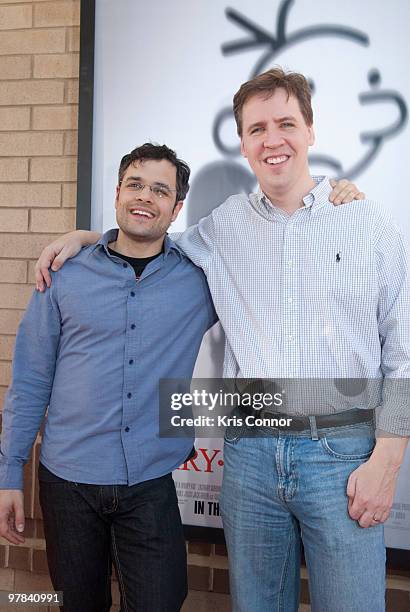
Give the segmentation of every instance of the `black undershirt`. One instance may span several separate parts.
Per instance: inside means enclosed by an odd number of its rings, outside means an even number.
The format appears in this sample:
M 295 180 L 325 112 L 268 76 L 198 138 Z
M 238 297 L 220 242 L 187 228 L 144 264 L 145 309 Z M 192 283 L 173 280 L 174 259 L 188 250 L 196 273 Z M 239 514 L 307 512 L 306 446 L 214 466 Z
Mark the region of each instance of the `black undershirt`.
M 128 263 L 132 266 L 135 272 L 136 279 L 140 278 L 147 264 L 155 259 L 162 254 L 163 250 L 156 254 L 152 256 L 143 258 L 136 258 L 127 256 L 117 252 L 112 249 L 108 246 L 108 250 L 111 255 L 116 256 L 122 259 Z

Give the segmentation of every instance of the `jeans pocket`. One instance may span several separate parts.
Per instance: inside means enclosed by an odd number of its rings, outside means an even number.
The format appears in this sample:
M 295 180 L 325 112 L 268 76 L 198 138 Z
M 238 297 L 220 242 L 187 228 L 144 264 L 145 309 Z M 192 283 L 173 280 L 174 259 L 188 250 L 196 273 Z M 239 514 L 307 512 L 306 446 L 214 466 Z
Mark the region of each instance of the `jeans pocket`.
M 349 461 L 365 460 L 372 454 L 375 444 L 375 440 L 374 436 L 369 434 L 369 432 L 364 430 L 362 433 L 356 432 L 352 437 L 347 433 L 340 435 L 327 435 L 320 438 L 320 442 L 323 449 L 326 453 L 332 457 L 340 460 Z
M 242 436 L 244 428 L 244 426 L 242 425 L 228 425 L 225 430 L 224 437 L 224 442 L 228 444 L 235 444 L 239 441 Z

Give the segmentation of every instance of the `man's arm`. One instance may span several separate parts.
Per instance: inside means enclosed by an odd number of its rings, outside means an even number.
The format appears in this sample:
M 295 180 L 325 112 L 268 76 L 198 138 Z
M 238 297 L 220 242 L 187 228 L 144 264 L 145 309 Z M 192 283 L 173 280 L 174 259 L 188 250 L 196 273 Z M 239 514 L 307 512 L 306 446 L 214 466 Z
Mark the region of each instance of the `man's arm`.
M 58 309 L 51 296 L 52 289 L 42 294 L 35 291 L 17 333 L 13 365 L 12 382 L 5 399 L 3 412 L 0 457 L 0 535 L 16 545 L 24 541 L 21 534 L 24 529 L 23 486 L 23 468 L 29 456 L 33 444 L 44 417 L 51 393 L 54 376 L 57 352 L 60 336 L 60 318 Z
M 381 345 L 381 363 L 384 379 L 381 411 L 377 420 L 376 445 L 370 459 L 351 474 L 348 485 L 349 515 L 363 527 L 368 527 L 387 520 L 391 510 L 398 473 L 403 460 L 410 433 L 410 319 L 409 315 L 410 299 L 409 272 L 408 259 L 403 238 L 392 223 L 386 223 L 379 233 L 375 249 L 377 270 L 379 275 L 379 295 L 378 322 Z
M 82 247 L 96 243 L 101 238 L 101 234 L 97 232 L 84 230 L 77 230 L 63 235 L 45 247 L 35 265 L 35 271 L 36 289 L 42 293 L 46 287 L 51 287 L 51 276 L 49 270 L 50 266 L 53 271 L 58 271 L 67 259 L 71 258 L 78 254 Z
M 217 222 L 216 217 L 218 208 L 216 209 L 207 216 L 203 218 L 195 225 L 188 227 L 184 232 L 171 234 L 171 237 L 190 259 L 196 265 L 206 271 L 208 262 L 212 255 L 216 241 L 216 228 Z
M 73 257 L 85 246 L 96 243 L 101 237 L 101 233 L 84 230 L 78 230 L 63 235 L 44 248 L 35 266 L 35 277 L 37 290 L 41 292 L 47 287 L 51 286 L 51 277 L 49 271 L 50 266 L 53 271 L 59 270 L 66 260 Z M 355 199 L 358 200 L 365 198 L 365 194 L 361 192 L 355 185 L 346 179 L 342 179 L 338 181 L 330 180 L 333 190 L 328 199 L 336 205 L 348 203 Z

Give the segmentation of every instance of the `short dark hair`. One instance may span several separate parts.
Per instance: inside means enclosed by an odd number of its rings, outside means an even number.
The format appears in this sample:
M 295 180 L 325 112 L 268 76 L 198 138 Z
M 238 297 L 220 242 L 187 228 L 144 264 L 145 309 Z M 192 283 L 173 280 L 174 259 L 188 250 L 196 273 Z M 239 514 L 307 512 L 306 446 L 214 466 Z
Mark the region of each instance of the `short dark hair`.
M 288 98 L 292 95 L 298 100 L 300 109 L 306 123 L 310 127 L 313 123 L 313 112 L 311 104 L 311 93 L 309 84 L 307 80 L 302 74 L 293 72 L 285 72 L 281 67 L 276 67 L 265 72 L 242 84 L 233 99 L 233 108 L 237 129 L 238 135 L 242 137 L 242 112 L 244 104 L 252 97 L 259 95 L 264 96 L 268 99 L 274 93 L 276 89 L 281 88 L 286 91 Z
M 190 169 L 187 163 L 177 157 L 176 152 L 165 145 L 160 145 L 152 143 L 146 143 L 134 149 L 129 153 L 123 156 L 120 163 L 118 174 L 118 184 L 120 184 L 128 167 L 135 162 L 139 161 L 154 160 L 160 161 L 164 159 L 168 161 L 176 167 L 176 201 L 184 200 L 189 190 L 189 185 Z

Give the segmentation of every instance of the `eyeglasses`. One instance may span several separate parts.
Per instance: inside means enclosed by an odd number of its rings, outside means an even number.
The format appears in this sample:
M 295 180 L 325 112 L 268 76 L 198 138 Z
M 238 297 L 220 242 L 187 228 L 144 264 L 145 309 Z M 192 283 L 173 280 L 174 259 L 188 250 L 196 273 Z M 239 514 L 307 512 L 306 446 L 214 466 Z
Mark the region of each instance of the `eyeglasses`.
M 136 181 L 132 181 L 134 182 L 127 183 L 124 188 L 137 194 L 142 193 L 146 186 L 148 187 L 155 198 L 162 199 L 170 199 L 173 197 L 173 193 L 176 193 L 176 189 L 172 189 L 164 185 L 154 185 L 146 184 Z

